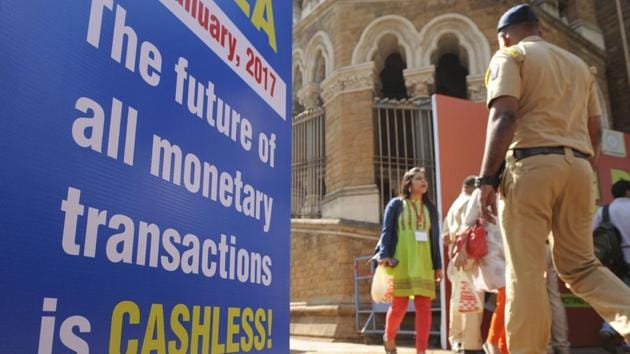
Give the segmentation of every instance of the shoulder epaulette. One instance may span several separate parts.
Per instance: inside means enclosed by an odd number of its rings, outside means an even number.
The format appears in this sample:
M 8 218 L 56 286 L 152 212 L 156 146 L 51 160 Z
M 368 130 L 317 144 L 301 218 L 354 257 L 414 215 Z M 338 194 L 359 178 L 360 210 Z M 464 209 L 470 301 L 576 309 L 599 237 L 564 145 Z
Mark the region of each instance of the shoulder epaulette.
M 525 55 L 525 49 L 517 45 L 512 46 L 500 49 L 496 52 L 495 56 L 499 55 L 500 56 L 506 56 L 513 59 L 520 65 L 524 61 Z M 484 83 L 487 88 L 490 79 L 491 81 L 492 69 L 490 65 L 486 71 Z
M 512 46 L 505 48 L 502 49 L 499 51 L 519 62 L 521 62 L 524 60 L 525 54 L 523 49 L 516 45 Z

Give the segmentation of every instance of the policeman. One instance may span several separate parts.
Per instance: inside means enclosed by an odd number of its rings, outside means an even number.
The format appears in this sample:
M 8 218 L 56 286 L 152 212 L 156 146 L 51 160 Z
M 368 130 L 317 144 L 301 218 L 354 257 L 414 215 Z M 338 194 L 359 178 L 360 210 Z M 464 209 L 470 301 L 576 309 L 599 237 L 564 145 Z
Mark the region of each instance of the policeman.
M 492 58 L 487 75 L 487 104 L 490 110 L 484 156 L 477 184 L 481 190 L 479 201 L 484 217 L 491 221 L 495 220 L 497 187 L 505 204 L 499 216 L 506 246 L 507 284 L 506 326 L 509 352 L 513 354 L 545 353 L 550 331 L 550 309 L 543 275 L 546 267 L 545 244 L 550 230 L 554 233 L 550 240 L 555 267 L 562 280 L 568 283 L 573 292 L 584 299 L 626 339 L 630 339 L 630 289 L 594 258 L 590 229 L 593 200 L 591 167 L 599 154 L 601 135 L 600 114 L 594 74 L 580 58 L 542 39 L 536 15 L 528 5 L 519 5 L 510 9 L 500 18 L 497 29 L 500 49 Z M 499 186 L 498 173 L 505 158 L 505 172 Z

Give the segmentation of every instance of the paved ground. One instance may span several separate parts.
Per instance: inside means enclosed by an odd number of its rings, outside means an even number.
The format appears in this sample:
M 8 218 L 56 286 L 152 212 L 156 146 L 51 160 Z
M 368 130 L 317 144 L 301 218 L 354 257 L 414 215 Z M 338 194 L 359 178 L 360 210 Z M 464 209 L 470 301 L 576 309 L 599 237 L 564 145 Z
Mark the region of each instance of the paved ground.
M 354 343 L 334 342 L 302 338 L 291 337 L 290 342 L 290 354 L 320 354 L 329 353 L 334 354 L 338 353 L 349 354 L 383 354 L 384 352 L 382 345 L 366 345 Z M 398 354 L 415 354 L 415 350 L 410 347 L 398 347 Z M 452 353 L 448 351 L 434 350 L 429 350 L 427 354 L 441 354 Z
M 295 337 L 291 337 L 290 344 L 291 354 L 343 354 L 380 354 L 384 353 L 383 349 L 381 345 L 367 345 L 354 343 L 334 342 L 317 339 Z M 571 354 L 605 354 L 608 353 L 598 348 L 573 348 Z M 410 347 L 398 347 L 398 354 L 415 354 L 415 350 Z M 429 354 L 450 354 L 453 352 L 442 350 L 433 349 L 426 352 Z

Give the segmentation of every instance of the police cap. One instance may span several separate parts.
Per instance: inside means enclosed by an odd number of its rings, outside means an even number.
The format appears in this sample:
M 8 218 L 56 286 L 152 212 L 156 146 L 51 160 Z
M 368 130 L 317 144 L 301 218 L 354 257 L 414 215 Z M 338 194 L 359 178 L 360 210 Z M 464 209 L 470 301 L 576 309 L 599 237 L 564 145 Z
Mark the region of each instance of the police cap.
M 538 18 L 529 5 L 525 4 L 521 4 L 513 7 L 506 11 L 501 17 L 498 23 L 497 28 L 497 32 L 509 26 L 521 23 L 532 22 L 537 22 Z

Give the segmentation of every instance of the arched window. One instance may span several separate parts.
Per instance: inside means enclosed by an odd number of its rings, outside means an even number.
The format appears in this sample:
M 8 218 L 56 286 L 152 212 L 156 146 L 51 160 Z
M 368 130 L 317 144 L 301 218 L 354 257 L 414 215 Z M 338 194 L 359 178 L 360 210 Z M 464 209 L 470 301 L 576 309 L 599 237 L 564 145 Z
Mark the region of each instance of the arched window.
M 461 65 L 459 57 L 454 54 L 448 53 L 441 56 L 438 61 L 435 74 L 436 93 L 459 98 L 467 98 L 467 88 L 466 77 L 468 73 L 467 69 Z
M 326 192 L 325 181 L 326 162 L 325 137 L 325 110 L 322 105 L 321 90 L 321 83 L 329 76 L 333 61 L 332 50 L 332 45 L 324 32 L 318 32 L 310 41 L 303 55 L 300 50 L 295 50 L 294 63 L 299 63 L 294 70 L 293 82 L 299 98 L 295 100 L 297 104 L 294 108 L 295 113 L 292 124 L 292 188 L 292 203 L 291 208 L 292 217 L 311 218 L 321 217 L 321 202 Z M 298 61 L 295 57 L 303 57 L 305 62 Z
M 436 67 L 435 76 L 435 89 L 436 93 L 459 98 L 467 98 L 467 86 L 466 77 L 468 74 L 467 63 L 468 59 L 466 50 L 461 47 L 458 38 L 453 35 L 448 34 L 439 39 L 436 51 L 432 54 L 432 61 Z
M 325 32 L 319 31 L 311 38 L 304 51 L 303 57 L 304 59 L 304 85 L 316 84 L 320 83 L 329 76 L 334 68 L 334 52 L 332 43 Z
M 393 53 L 388 56 L 385 61 L 383 70 L 380 73 L 380 78 L 382 90 L 382 97 L 386 98 L 399 99 L 408 98 L 407 91 L 405 84 L 405 80 L 403 76 L 403 70 L 407 67 L 402 57 L 399 53 Z
M 303 80 L 302 71 L 299 66 L 295 66 L 293 74 L 293 86 L 292 93 L 293 111 L 294 115 L 303 111 L 304 107 L 301 105 L 297 96 L 297 92 L 302 88 L 303 84 Z
M 405 61 L 406 47 L 401 44 L 399 36 L 394 33 L 385 33 L 378 39 L 373 48 L 371 60 L 374 61 L 376 70 L 379 74 L 380 90 L 377 94 L 378 97 L 400 100 L 408 97 L 403 74 L 403 70 L 407 68 L 407 64 Z
M 437 66 L 440 57 L 445 54 L 449 53 L 457 55 L 461 65 L 467 69 L 469 75 L 484 75 L 487 65 L 491 57 L 490 47 L 487 38 L 470 18 L 457 14 L 444 14 L 433 19 L 423 27 L 419 35 L 419 42 L 417 49 L 418 67 L 426 67 L 432 65 Z
M 313 71 L 313 82 L 318 84 L 322 82 L 326 77 L 326 63 L 322 53 L 320 49 L 317 54 Z
M 373 60 L 378 71 L 382 70 L 385 58 L 393 53 L 399 53 L 402 57 L 406 65 L 413 67 L 415 62 L 414 58 L 415 46 L 418 36 L 417 32 L 413 24 L 407 19 L 403 17 L 394 15 L 386 15 L 376 19 L 365 28 L 358 42 L 353 51 L 352 58 L 352 65 L 356 65 L 372 61 Z

